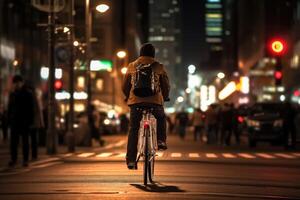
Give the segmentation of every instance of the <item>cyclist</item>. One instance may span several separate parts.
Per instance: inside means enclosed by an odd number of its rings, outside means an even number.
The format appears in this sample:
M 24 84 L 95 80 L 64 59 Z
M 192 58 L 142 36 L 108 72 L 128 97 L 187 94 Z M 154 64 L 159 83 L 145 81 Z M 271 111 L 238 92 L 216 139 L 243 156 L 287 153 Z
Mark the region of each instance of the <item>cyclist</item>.
M 153 45 L 148 43 L 142 45 L 140 49 L 140 56 L 133 62 L 128 65 L 128 69 L 123 82 L 122 89 L 125 95 L 127 104 L 130 108 L 130 124 L 127 147 L 126 162 L 129 169 L 137 169 L 137 165 L 136 160 L 137 153 L 138 133 L 142 116 L 142 112 L 141 108 L 149 108 L 154 109 L 152 113 L 157 120 L 157 130 L 158 150 L 167 150 L 166 139 L 166 117 L 163 105 L 164 101 L 168 100 L 170 87 L 168 77 L 163 65 L 154 60 L 155 54 L 155 49 Z M 152 96 L 148 97 L 137 97 L 133 92 L 133 83 L 132 76 L 136 71 L 136 67 L 141 64 L 151 64 L 152 70 L 159 75 L 159 91 Z

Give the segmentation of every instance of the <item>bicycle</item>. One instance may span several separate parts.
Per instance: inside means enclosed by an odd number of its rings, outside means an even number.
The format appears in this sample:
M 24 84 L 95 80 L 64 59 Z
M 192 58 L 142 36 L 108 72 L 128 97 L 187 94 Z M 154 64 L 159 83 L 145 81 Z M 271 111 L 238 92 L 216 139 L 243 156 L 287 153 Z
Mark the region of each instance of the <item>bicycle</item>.
M 143 177 L 144 185 L 148 185 L 147 184 L 149 178 L 149 182 L 153 183 L 154 171 L 154 167 L 156 152 L 158 149 L 157 141 L 156 128 L 156 118 L 152 115 L 153 108 L 148 109 L 142 108 L 141 109 L 143 114 L 142 115 L 142 119 L 140 123 L 139 133 L 138 146 L 138 154 L 136 164 L 142 156 L 144 161 L 143 173 Z

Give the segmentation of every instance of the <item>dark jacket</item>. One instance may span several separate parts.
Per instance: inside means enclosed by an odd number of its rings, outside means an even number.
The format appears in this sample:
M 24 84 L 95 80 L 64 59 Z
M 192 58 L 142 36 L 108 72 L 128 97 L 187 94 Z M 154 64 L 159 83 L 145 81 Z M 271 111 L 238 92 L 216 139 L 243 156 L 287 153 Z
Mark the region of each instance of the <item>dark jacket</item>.
M 23 86 L 22 88 L 11 93 L 9 97 L 8 110 L 8 118 L 9 126 L 12 128 L 28 128 L 32 126 L 34 121 L 34 98 L 33 94 L 30 90 Z
M 145 56 L 141 56 L 136 60 L 128 65 L 128 69 L 123 82 L 122 89 L 124 94 L 126 98 L 127 104 L 130 105 L 141 103 L 149 103 L 154 104 L 163 105 L 164 100 L 167 100 L 169 96 L 170 86 L 168 77 L 163 65 L 159 63 L 152 65 L 152 69 L 159 77 L 160 90 L 154 96 L 146 97 L 138 97 L 134 95 L 133 90 L 134 88 L 132 87 L 134 83 L 133 82 L 131 77 L 136 70 L 136 66 L 140 64 L 151 64 L 155 62 L 154 58 Z

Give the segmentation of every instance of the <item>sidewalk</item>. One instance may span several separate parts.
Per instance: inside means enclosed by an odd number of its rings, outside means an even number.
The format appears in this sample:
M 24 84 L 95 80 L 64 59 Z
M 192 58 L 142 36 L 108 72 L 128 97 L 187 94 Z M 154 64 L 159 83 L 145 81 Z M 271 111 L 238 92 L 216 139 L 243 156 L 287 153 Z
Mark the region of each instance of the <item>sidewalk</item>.
M 53 155 L 49 155 L 47 154 L 47 150 L 45 146 L 41 147 L 38 148 L 38 160 L 30 163 L 43 163 L 43 161 L 47 162 L 52 161 L 56 161 L 61 158 L 69 155 L 68 149 L 67 145 L 59 145 L 57 148 L 57 153 Z M 104 136 L 103 138 L 105 141 L 105 146 L 103 147 L 98 146 L 100 145 L 94 144 L 94 146 L 88 147 L 76 146 L 75 149 L 75 153 L 89 152 L 94 151 L 99 151 L 97 152 L 105 151 L 105 149 L 109 149 L 112 145 L 117 143 L 124 139 L 124 135 L 113 135 L 109 136 Z M 0 143 L 0 169 L 6 168 L 8 163 L 10 159 L 9 146 L 9 141 L 4 142 L 2 140 Z M 22 153 L 21 144 L 20 144 L 18 156 L 18 164 L 22 163 Z M 31 153 L 28 155 L 31 156 Z

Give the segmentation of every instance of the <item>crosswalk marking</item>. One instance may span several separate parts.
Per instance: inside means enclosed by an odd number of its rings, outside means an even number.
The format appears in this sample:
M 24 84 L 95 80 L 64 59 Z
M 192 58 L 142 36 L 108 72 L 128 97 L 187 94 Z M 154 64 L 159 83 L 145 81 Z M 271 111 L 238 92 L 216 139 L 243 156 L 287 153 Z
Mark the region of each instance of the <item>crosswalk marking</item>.
M 84 158 L 89 157 L 95 155 L 94 151 L 93 153 L 82 153 L 77 156 L 79 157 L 83 157 Z
M 264 152 L 252 153 L 202 153 L 191 152 L 183 153 L 176 152 L 170 153 L 160 152 L 156 152 L 156 156 L 159 158 L 166 158 L 170 157 L 175 158 L 191 158 L 195 159 L 206 158 L 212 159 L 217 158 L 236 159 L 240 158 L 245 159 L 300 159 L 300 153 L 268 153 Z M 73 155 L 82 158 L 94 157 L 99 158 L 125 158 L 126 154 L 126 152 L 92 152 L 88 152 L 84 153 L 80 153 L 76 154 L 71 153 L 61 154 L 61 158 L 65 158 L 70 157 Z
M 125 144 L 127 142 L 124 140 L 119 141 L 118 143 L 114 144 L 115 147 L 119 147 Z
M 276 158 L 276 157 L 269 154 L 263 153 L 256 153 L 257 156 L 268 159 L 272 159 Z
M 180 153 L 173 153 L 172 152 L 171 157 L 178 158 L 182 156 L 182 154 Z
M 222 155 L 226 158 L 235 158 L 238 157 L 230 153 L 223 153 Z
M 158 157 L 162 157 L 164 153 L 162 152 L 156 152 L 156 154 Z
M 127 153 L 120 153 L 114 157 L 120 157 L 125 158 L 126 154 Z
M 192 158 L 199 158 L 200 157 L 198 153 L 189 153 L 189 155 L 188 156 Z
M 281 153 L 277 153 L 274 155 L 281 157 L 289 159 L 292 159 L 297 158 L 295 156 L 287 154 Z
M 73 153 L 67 153 L 62 155 L 64 157 L 69 157 L 73 155 Z
M 238 155 L 242 157 L 248 159 L 252 159 L 256 157 L 250 154 L 244 153 L 238 153 Z
M 104 157 L 108 157 L 112 155 L 112 153 L 101 153 L 97 155 L 96 156 L 96 157 L 103 158 Z
M 217 155 L 213 153 L 207 153 L 206 156 L 208 158 L 217 158 Z

